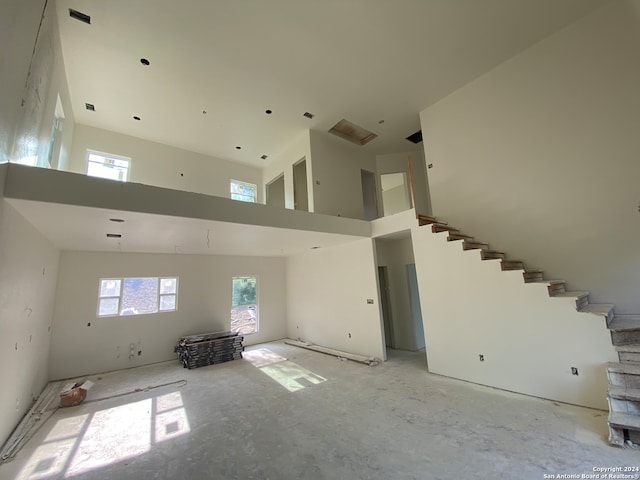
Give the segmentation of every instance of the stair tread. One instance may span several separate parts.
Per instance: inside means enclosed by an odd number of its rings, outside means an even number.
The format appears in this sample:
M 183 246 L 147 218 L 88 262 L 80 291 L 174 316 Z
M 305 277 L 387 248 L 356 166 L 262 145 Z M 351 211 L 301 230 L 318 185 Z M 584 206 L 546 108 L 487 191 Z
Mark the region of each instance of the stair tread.
M 580 298 L 589 295 L 589 291 L 571 291 L 567 292 L 563 292 L 552 295 L 555 297 L 576 298 Z
M 627 362 L 621 363 L 610 362 L 607 367 L 607 371 L 615 373 L 622 373 L 636 375 L 640 375 L 640 364 L 628 363 Z
M 610 397 L 625 399 L 636 400 L 640 400 L 640 389 L 628 389 L 622 386 L 616 386 L 610 385 L 608 391 Z
M 635 330 L 640 329 L 640 321 L 630 319 L 620 318 L 619 316 L 615 316 L 609 325 L 609 329 L 613 331 Z
M 608 421 L 610 425 L 616 426 L 624 428 L 640 429 L 640 416 L 638 416 L 617 412 L 610 412 Z
M 547 284 L 551 285 L 564 284 L 565 282 L 565 280 L 552 280 L 545 279 L 541 280 L 537 280 L 529 283 L 536 283 Z
M 590 303 L 580 309 L 580 312 L 586 313 L 590 313 L 606 315 L 608 316 L 614 308 L 614 304 L 606 304 Z
M 640 353 L 640 344 L 630 344 L 626 345 L 619 345 L 615 346 L 616 351 L 619 352 L 623 352 Z
M 616 314 L 615 317 L 616 318 L 623 320 L 634 321 L 636 321 L 640 323 L 640 315 L 630 314 Z

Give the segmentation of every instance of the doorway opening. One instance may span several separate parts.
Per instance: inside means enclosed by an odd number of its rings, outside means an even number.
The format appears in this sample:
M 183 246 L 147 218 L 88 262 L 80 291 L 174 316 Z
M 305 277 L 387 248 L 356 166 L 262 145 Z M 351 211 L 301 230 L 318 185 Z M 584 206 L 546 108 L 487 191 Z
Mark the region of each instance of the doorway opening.
M 406 172 L 398 172 L 396 173 L 381 174 L 380 176 L 382 195 L 382 203 L 384 216 L 392 215 L 412 208 L 412 204 L 408 181 Z
M 426 344 L 423 320 L 423 315 L 418 286 L 418 277 L 413 255 L 413 247 L 410 232 L 398 232 L 387 237 L 381 237 L 375 239 L 379 293 L 379 298 L 384 342 L 387 349 L 410 351 L 426 351 Z
M 363 208 L 364 220 L 370 221 L 379 217 L 376 182 L 375 175 L 373 172 L 361 169 L 361 177 L 363 201 Z
M 279 176 L 266 185 L 266 204 L 272 206 L 283 208 L 285 208 L 285 193 L 284 174 L 280 174 Z
M 294 209 L 296 210 L 309 211 L 308 202 L 307 171 L 306 164 L 306 158 L 303 158 L 293 166 L 293 176 L 294 198 Z

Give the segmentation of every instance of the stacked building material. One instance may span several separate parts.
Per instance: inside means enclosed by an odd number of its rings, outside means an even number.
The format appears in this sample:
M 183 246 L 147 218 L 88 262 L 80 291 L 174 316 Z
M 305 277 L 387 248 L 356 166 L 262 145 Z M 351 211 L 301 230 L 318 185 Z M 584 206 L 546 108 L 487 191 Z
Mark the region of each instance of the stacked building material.
M 244 349 L 242 342 L 244 337 L 235 332 L 214 332 L 181 337 L 178 344 L 174 350 L 185 368 L 191 369 L 213 364 L 221 363 L 242 358 L 242 352 Z

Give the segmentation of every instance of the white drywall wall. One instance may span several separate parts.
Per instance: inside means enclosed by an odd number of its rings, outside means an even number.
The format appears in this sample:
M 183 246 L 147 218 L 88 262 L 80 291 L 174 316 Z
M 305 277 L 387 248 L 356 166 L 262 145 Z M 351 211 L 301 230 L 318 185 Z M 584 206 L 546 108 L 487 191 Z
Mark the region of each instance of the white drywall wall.
M 285 334 L 286 315 L 285 308 L 285 267 L 283 258 L 256 257 L 63 252 L 61 256 L 53 326 L 50 373 L 52 378 L 62 378 L 125 368 L 176 359 L 173 347 L 182 335 L 229 330 L 233 276 L 257 275 L 258 279 L 259 312 L 259 333 L 244 336 L 244 344 L 248 345 L 283 338 Z M 173 312 L 131 316 L 96 318 L 99 278 L 137 277 L 141 276 L 179 276 L 178 310 Z M 132 343 L 136 345 L 135 350 L 142 350 L 142 355 L 129 360 L 129 350 Z
M 58 251 L 0 196 L 0 362 L 2 366 L 2 391 L 0 398 L 0 444 L 2 444 L 41 392 L 48 380 L 48 368 L 51 325 L 59 255 Z M 0 185 L 4 184 L 5 166 L 0 166 Z
M 408 185 L 402 184 L 390 189 L 388 189 L 382 192 L 382 203 L 385 216 L 395 214 L 410 209 L 411 205 L 409 200 Z
M 570 290 L 591 290 L 593 303 L 615 303 L 617 313 L 640 313 L 640 251 L 638 247 L 640 225 L 638 180 L 640 176 L 640 56 L 640 0 L 623 0 L 613 2 L 537 44 L 423 111 L 421 117 L 426 157 L 435 167 L 428 172 L 434 215 L 516 258 L 524 259 L 527 266 L 544 268 L 546 278 L 564 278 Z
M 311 162 L 307 161 L 307 167 L 312 166 L 313 184 L 314 212 L 350 218 L 363 219 L 364 215 L 361 179 L 361 169 L 376 173 L 376 165 L 375 156 L 371 154 L 363 147 L 353 145 L 342 139 L 326 133 L 310 130 L 311 148 Z
M 262 170 L 262 181 L 264 185 L 270 182 L 279 176 L 284 174 L 285 192 L 285 208 L 293 209 L 294 207 L 293 165 L 304 159 L 306 160 L 308 192 L 313 192 L 312 173 L 310 146 L 310 131 L 306 130 L 299 135 L 280 153 L 274 156 Z M 309 194 L 309 211 L 313 213 L 313 196 Z
M 320 345 L 351 353 L 385 358 L 376 275 L 376 264 L 374 247 L 372 239 L 362 239 L 344 245 L 314 250 L 286 258 L 287 306 L 287 335 L 291 338 L 298 338 Z M 374 304 L 367 304 L 367 299 L 374 299 Z
M 411 237 L 389 240 L 375 239 L 378 266 L 386 266 L 388 274 L 390 299 L 392 316 L 392 325 L 394 337 L 394 348 L 413 351 L 417 350 L 408 286 L 406 265 L 414 263 L 413 251 Z
M 74 125 L 55 12 L 51 2 L 47 5 L 47 9 L 41 23 L 45 2 L 30 0 L 25 2 L 12 1 L 3 3 L 0 7 L 0 44 L 12 46 L 0 52 L 0 70 L 2 74 L 2 88 L 0 92 L 0 162 L 30 160 L 35 164 L 39 156 L 42 166 L 49 159 L 50 140 L 56 102 L 59 94 L 66 118 L 60 151 L 61 161 L 65 162 L 70 148 Z
M 530 395 L 601 409 L 607 409 L 606 393 L 607 389 L 606 363 L 618 360 L 603 316 L 576 312 L 575 299 L 548 297 L 547 284 L 523 282 L 522 271 L 501 271 L 500 260 L 481 261 L 479 250 L 462 251 L 461 241 L 447 242 L 447 233 L 432 234 L 429 226 L 413 228 L 412 237 L 423 316 L 428 364 L 430 372 Z M 572 375 L 570 367 L 577 367 L 579 376 Z M 479 361 L 479 354 L 484 355 L 484 362 Z
M 263 197 L 262 175 L 260 169 L 237 163 L 196 153 L 170 146 L 84 125 L 78 124 L 75 129 L 69 171 L 86 174 L 86 155 L 88 149 L 127 157 L 131 158 L 129 177 L 130 182 L 163 187 L 230 198 L 230 179 L 256 184 L 258 189 L 257 196 L 259 202 Z
M 401 172 L 407 172 L 407 182 L 410 183 L 410 178 L 408 166 L 410 157 L 413 173 L 413 183 L 415 191 L 415 196 L 416 210 L 423 214 L 431 214 L 431 202 L 426 167 L 423 149 L 392 154 L 376 155 L 376 164 L 378 175 Z M 385 215 L 389 214 L 385 210 Z
M 4 46 L 0 51 L 0 70 L 2 77 L 2 88 L 0 88 L 0 164 L 9 161 L 15 135 L 15 130 L 21 116 L 21 102 L 42 12 L 45 4 L 45 0 L 8 0 L 0 3 L 0 45 Z

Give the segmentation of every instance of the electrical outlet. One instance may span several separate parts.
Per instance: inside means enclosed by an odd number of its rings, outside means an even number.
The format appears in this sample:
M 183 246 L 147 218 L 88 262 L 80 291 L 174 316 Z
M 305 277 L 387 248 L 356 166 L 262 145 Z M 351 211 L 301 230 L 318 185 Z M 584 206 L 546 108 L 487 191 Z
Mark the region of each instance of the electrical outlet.
M 367 299 L 367 304 L 374 304 L 374 299 Z
M 571 367 L 571 371 L 572 375 L 578 376 L 579 375 L 577 367 Z
M 352 337 L 351 333 L 348 333 L 348 338 L 351 338 Z
M 484 356 L 483 354 L 479 354 L 479 360 L 480 362 L 484 362 Z

